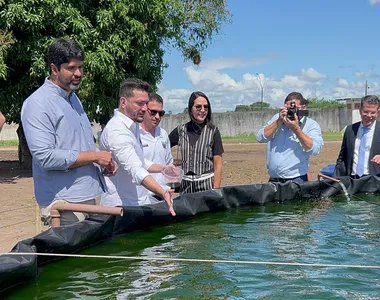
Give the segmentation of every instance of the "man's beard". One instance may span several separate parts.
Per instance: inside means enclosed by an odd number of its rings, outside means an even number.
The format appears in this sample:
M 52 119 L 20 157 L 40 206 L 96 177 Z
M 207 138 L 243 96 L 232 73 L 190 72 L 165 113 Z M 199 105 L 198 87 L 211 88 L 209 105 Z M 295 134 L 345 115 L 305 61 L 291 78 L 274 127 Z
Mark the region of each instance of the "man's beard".
M 78 89 L 79 89 L 80 85 L 80 83 L 76 85 L 70 83 L 70 90 L 74 90 L 74 91 Z

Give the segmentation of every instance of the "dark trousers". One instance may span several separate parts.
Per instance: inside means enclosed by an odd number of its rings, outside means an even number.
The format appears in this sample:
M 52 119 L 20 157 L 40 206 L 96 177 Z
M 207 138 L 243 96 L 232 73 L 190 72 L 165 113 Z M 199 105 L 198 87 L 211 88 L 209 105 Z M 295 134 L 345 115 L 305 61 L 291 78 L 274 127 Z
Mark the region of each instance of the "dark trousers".
M 275 178 L 271 177 L 269 178 L 269 182 L 277 182 L 284 183 L 290 181 L 294 182 L 298 182 L 299 183 L 308 181 L 307 176 L 307 174 L 292 178 Z

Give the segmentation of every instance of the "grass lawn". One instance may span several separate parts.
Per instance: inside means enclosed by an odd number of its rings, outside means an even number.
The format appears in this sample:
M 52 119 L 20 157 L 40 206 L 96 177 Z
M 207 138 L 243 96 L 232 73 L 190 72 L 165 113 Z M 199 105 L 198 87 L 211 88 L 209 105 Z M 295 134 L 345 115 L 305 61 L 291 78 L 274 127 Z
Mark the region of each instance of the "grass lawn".
M 18 146 L 18 140 L 0 140 L 0 147 Z
M 247 143 L 256 142 L 256 138 L 255 134 L 242 134 L 237 136 L 229 137 L 222 137 L 222 141 L 225 142 L 237 142 Z M 324 140 L 326 141 L 333 140 L 342 140 L 342 133 L 340 132 L 324 132 L 322 135 Z M 18 144 L 18 140 L 0 140 L 0 147 L 15 146 L 19 145 Z
M 343 137 L 343 132 L 324 132 L 323 134 L 322 132 L 323 139 L 326 141 L 330 140 L 334 140 L 341 141 Z
M 247 142 L 245 143 L 253 142 L 257 142 L 255 134 L 241 134 L 241 135 L 230 137 L 222 137 L 222 141 L 225 142 Z M 323 132 L 322 135 L 324 141 L 332 141 L 334 140 L 341 141 L 343 136 L 341 132 Z

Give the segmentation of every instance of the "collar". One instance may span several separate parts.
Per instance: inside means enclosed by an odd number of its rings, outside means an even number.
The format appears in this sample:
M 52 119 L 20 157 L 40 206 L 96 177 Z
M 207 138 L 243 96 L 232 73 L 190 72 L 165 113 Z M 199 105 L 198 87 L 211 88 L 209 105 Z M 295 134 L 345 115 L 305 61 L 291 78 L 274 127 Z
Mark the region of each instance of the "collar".
M 142 125 L 139 125 L 140 134 L 144 135 L 148 135 L 154 137 L 152 138 L 156 138 L 161 137 L 161 131 L 159 126 L 155 127 L 155 129 L 154 136 L 153 136 L 147 131 L 140 126 Z
M 189 123 L 189 127 L 187 127 L 191 129 L 189 130 L 198 134 L 200 134 L 205 126 L 206 126 L 206 122 L 205 122 L 201 124 L 195 123 L 192 119 Z
M 376 123 L 376 119 L 371 125 L 367 127 L 368 129 L 368 131 L 371 131 L 374 127 L 375 129 Z M 365 126 L 364 127 L 361 121 L 360 126 L 361 131 Z
M 69 101 L 69 97 L 75 92 L 72 91 L 68 92 L 59 86 L 52 82 L 49 78 L 50 77 L 46 77 L 45 80 L 44 84 L 46 84 L 49 89 L 53 90 L 57 93 L 67 101 Z
M 139 125 L 130 118 L 124 114 L 118 111 L 118 109 L 115 109 L 114 112 L 114 117 L 118 118 L 128 127 L 126 128 L 132 129 L 133 125 L 135 124 L 136 128 L 139 128 Z

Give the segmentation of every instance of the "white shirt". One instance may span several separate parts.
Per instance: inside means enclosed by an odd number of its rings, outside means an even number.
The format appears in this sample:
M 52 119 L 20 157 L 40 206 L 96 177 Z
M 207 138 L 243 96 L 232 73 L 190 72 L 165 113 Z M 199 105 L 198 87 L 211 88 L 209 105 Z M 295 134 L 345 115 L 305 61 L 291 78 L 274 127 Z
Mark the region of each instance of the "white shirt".
M 98 131 L 97 134 L 97 138 L 98 144 L 100 142 L 100 138 L 102 133 L 102 131 Z
M 364 159 L 364 174 L 369 174 L 368 162 L 370 158 L 369 156 L 373 138 L 374 134 L 376 121 L 375 121 L 368 127 L 369 129 L 366 136 L 365 156 Z M 353 164 L 352 171 L 351 175 L 356 175 L 358 159 L 359 150 L 360 146 L 361 138 L 363 134 L 363 125 L 361 124 L 359 128 L 355 142 L 355 147 L 353 160 Z
M 140 135 L 142 143 L 145 161 L 151 164 L 153 163 L 163 165 L 173 164 L 173 158 L 171 152 L 170 141 L 167 132 L 163 129 L 157 126 L 155 129 L 155 136 L 153 136 L 142 128 L 140 126 Z M 167 189 L 164 175 L 161 173 L 152 173 L 151 174 L 161 186 Z
M 159 202 L 150 195 L 148 190 L 142 187 L 141 184 L 145 177 L 151 174 L 146 170 L 152 165 L 144 161 L 143 149 L 140 138 L 139 129 L 139 125 L 123 114 L 118 112 L 107 124 L 102 133 L 99 144 L 101 150 L 111 151 L 113 158 L 118 165 L 118 169 L 116 175 L 111 177 L 106 177 L 106 183 L 108 191 L 102 194 L 100 204 L 104 206 L 123 206 L 130 205 L 134 206 L 143 205 Z

